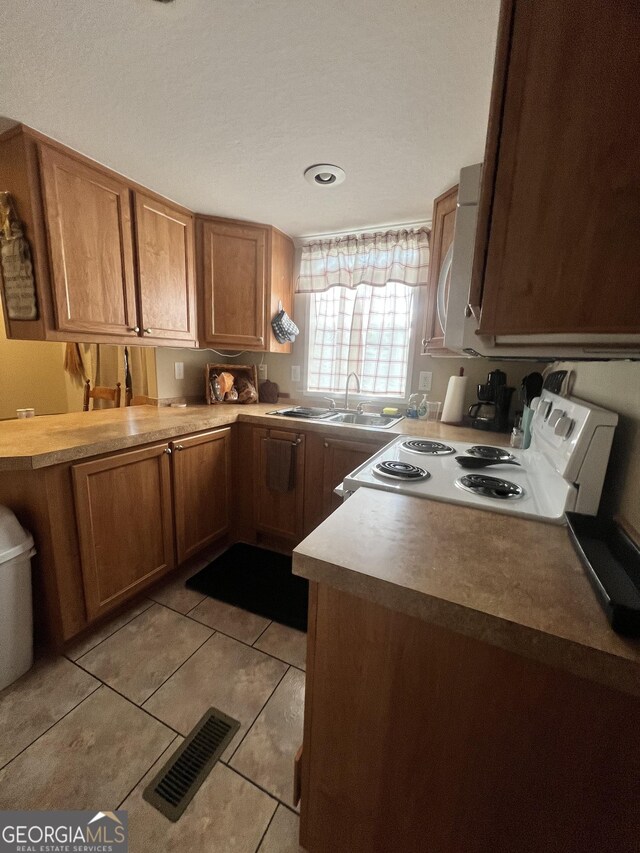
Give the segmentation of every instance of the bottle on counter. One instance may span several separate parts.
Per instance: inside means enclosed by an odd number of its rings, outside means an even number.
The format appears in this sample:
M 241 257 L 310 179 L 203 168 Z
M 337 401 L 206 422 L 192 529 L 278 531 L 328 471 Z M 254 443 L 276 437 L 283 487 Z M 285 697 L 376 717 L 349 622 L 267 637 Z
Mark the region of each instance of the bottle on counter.
M 427 394 L 424 394 L 418 406 L 417 412 L 419 419 L 426 419 L 427 415 L 428 405 Z
M 418 405 L 419 395 L 415 393 L 410 395 L 409 400 L 408 406 L 406 412 L 406 417 L 412 419 L 418 419 Z

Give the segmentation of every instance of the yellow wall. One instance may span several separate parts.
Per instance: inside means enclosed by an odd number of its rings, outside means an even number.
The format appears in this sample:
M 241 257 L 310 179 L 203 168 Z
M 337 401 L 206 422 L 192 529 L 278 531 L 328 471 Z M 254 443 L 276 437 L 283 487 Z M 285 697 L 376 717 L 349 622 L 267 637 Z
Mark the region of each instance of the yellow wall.
M 4 321 L 0 318 L 0 419 L 15 418 L 17 408 L 34 407 L 37 415 L 68 412 L 70 403 L 63 365 L 65 345 L 60 343 L 36 342 L 7 340 L 4 327 Z M 71 387 L 69 392 L 72 403 L 76 396 Z

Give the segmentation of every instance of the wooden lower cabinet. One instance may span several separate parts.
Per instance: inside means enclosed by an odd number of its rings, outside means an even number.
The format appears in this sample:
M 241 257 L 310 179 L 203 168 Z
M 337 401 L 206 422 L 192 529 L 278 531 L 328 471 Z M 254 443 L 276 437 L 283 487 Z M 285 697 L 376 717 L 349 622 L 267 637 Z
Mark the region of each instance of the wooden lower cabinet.
M 231 429 L 226 428 L 175 440 L 171 445 L 172 450 L 176 544 L 178 564 L 192 556 L 228 531 L 231 487 L 230 475 Z
M 312 583 L 310 597 L 301 810 L 301 843 L 308 853 L 488 853 L 520 853 L 606 851 L 629 853 L 638 849 L 640 781 L 640 699 L 597 684 L 327 586 Z
M 110 610 L 174 566 L 174 547 L 169 445 L 165 443 L 142 449 L 113 455 L 72 466 L 77 521 L 87 617 L 91 620 Z
M 374 440 L 356 440 L 345 437 L 326 437 L 319 433 L 307 433 L 305 498 L 304 521 L 305 534 L 309 533 L 341 505 L 341 500 L 334 492 L 335 487 L 340 485 L 345 477 L 390 441 L 388 435 Z
M 253 494 L 253 514 L 255 527 L 259 540 L 261 535 L 296 544 L 300 541 L 303 535 L 303 523 L 305 468 L 305 435 L 296 431 L 254 428 L 253 433 L 253 460 L 255 480 Z M 291 447 L 293 471 L 289 490 L 282 491 L 271 489 L 269 481 L 269 443 L 282 443 L 284 452 Z

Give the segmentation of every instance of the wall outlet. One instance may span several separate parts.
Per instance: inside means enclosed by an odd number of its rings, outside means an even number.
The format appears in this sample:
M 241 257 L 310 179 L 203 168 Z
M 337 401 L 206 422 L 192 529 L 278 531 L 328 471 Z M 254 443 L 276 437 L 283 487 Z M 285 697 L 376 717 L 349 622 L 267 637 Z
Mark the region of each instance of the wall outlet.
M 174 375 L 176 380 L 184 379 L 184 362 L 174 362 Z
M 291 381 L 295 382 L 299 382 L 301 379 L 301 369 L 299 365 L 292 365 L 291 368 Z
M 258 367 L 258 377 L 260 382 L 266 381 L 268 377 L 268 368 L 267 364 L 259 364 Z
M 426 371 L 420 371 L 419 378 L 419 383 L 418 390 L 426 392 L 430 392 L 432 385 L 432 372 Z

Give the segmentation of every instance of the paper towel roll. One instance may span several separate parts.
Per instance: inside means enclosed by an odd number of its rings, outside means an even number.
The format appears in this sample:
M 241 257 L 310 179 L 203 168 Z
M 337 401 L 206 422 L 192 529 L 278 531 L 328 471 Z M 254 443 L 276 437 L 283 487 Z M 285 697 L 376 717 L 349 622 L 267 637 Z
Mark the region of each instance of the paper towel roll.
M 463 418 L 465 395 L 467 380 L 467 376 L 450 376 L 442 413 L 441 421 L 445 423 L 456 424 L 461 423 Z

